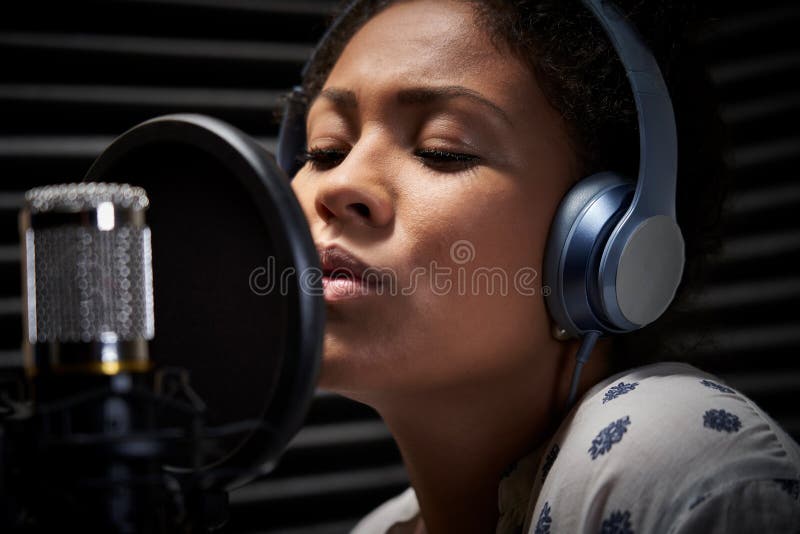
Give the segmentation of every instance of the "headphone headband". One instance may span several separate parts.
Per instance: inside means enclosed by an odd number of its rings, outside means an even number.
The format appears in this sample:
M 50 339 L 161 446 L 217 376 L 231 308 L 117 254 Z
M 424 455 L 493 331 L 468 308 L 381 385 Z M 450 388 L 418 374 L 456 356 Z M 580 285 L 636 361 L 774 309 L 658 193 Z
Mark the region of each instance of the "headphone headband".
M 674 217 L 674 205 L 677 171 L 677 136 L 673 108 L 667 88 L 656 60 L 637 32 L 625 19 L 614 4 L 606 0 L 583 0 L 584 5 L 594 14 L 605 30 L 626 72 L 637 110 L 640 147 L 640 160 L 636 191 L 630 210 L 646 210 L 648 215 L 662 214 Z

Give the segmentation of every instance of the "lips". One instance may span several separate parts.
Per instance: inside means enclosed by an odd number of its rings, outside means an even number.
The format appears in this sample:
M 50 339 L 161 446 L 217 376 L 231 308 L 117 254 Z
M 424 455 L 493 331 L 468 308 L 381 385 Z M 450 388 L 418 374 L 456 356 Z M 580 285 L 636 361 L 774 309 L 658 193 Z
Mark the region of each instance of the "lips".
M 380 284 L 374 277 L 369 277 L 365 282 L 364 274 L 370 267 L 343 248 L 337 245 L 318 246 L 323 276 L 322 282 L 326 301 L 335 301 L 348 299 L 367 294 Z
M 319 250 L 323 276 L 339 279 L 338 278 L 361 279 L 368 266 L 343 248 L 336 246 L 328 246 Z

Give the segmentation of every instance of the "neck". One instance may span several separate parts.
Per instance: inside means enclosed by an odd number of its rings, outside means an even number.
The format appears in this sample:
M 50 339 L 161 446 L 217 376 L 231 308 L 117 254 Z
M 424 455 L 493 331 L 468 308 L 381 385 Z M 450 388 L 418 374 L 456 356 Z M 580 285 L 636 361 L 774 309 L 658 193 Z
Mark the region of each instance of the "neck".
M 379 412 L 395 438 L 419 502 L 426 530 L 430 534 L 494 532 L 498 518 L 498 485 L 504 473 L 516 461 L 552 435 L 563 417 L 577 344 L 562 344 L 562 353 L 536 359 L 537 365 L 489 380 L 404 394 L 381 394 L 380 398 L 361 399 Z M 593 356 L 583 370 L 579 392 L 583 392 L 603 376 L 605 359 Z
M 428 533 L 434 534 L 456 532 L 468 534 L 493 532 L 498 519 L 497 490 L 502 475 L 513 462 L 546 437 L 547 417 L 545 410 L 534 411 L 509 398 L 489 395 L 487 391 L 464 391 L 457 399 L 451 394 L 445 399 L 432 395 L 416 400 L 402 409 L 379 410 L 396 440 L 417 496 Z

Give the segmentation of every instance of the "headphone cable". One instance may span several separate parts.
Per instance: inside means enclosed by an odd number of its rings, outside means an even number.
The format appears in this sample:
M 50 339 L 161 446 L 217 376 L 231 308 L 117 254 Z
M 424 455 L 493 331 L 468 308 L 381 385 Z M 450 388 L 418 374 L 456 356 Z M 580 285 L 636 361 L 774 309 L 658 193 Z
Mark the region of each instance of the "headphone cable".
M 575 401 L 580 374 L 583 366 L 588 360 L 592 350 L 596 342 L 600 336 L 600 332 L 594 331 L 589 331 L 584 336 L 576 355 L 576 365 L 573 374 L 567 404 L 567 412 L 571 409 Z

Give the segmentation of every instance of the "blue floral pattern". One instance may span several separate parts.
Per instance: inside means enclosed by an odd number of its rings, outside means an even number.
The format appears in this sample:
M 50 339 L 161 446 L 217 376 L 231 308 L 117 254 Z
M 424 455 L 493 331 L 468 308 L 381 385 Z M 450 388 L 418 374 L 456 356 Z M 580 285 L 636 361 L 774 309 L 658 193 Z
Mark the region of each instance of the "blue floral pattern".
M 535 534 L 550 534 L 550 527 L 552 522 L 552 518 L 550 516 L 550 512 L 551 510 L 548 502 L 545 502 L 539 516 L 535 529 Z
M 542 481 L 543 483 L 556 459 L 560 450 L 558 444 L 553 444 L 553 446 L 548 453 L 545 459 L 544 463 L 542 467 Z
M 737 432 L 741 427 L 741 422 L 738 416 L 722 409 L 712 409 L 706 411 L 703 417 L 703 426 L 722 432 L 729 432 L 727 433 Z
M 621 381 L 617 384 L 613 386 L 606 391 L 602 402 L 603 404 L 616 398 L 619 396 L 627 393 L 634 390 L 639 384 L 638 382 L 626 383 Z
M 628 415 L 611 423 L 605 428 L 599 432 L 597 436 L 593 439 L 591 446 L 588 451 L 593 460 L 609 451 L 613 445 L 621 440 L 631 422 Z
M 709 380 L 704 379 L 700 381 L 704 386 L 713 389 L 715 389 L 721 392 L 726 393 L 735 394 L 734 390 L 730 388 Z
M 601 526 L 601 534 L 634 534 L 634 531 L 630 522 L 630 511 L 619 511 L 619 510 L 611 513 L 609 517 L 604 520 Z
M 678 367 L 672 384 L 651 383 L 651 375 L 660 379 L 671 366 L 618 377 L 587 397 L 579 423 L 559 429 L 552 439 L 530 453 L 531 461 L 519 463 L 513 473 L 525 473 L 518 478 L 520 490 L 513 494 L 515 507 L 505 506 L 510 485 L 504 485 L 499 507 L 505 519 L 501 529 L 499 520 L 497 532 L 516 533 L 522 523 L 528 526 L 523 532 L 531 534 L 550 534 L 572 529 L 577 525 L 589 525 L 592 533 L 637 534 L 654 531 L 661 520 L 660 514 L 644 514 L 644 507 L 669 507 L 674 517 L 711 513 L 729 506 L 743 506 L 739 493 L 740 474 L 723 469 L 743 451 L 755 451 L 753 465 L 762 470 L 743 487 L 753 489 L 770 505 L 747 510 L 745 514 L 772 514 L 776 517 L 800 504 L 800 476 L 793 458 L 786 458 L 784 470 L 774 470 L 775 458 L 755 458 L 762 443 L 758 438 L 751 440 L 749 434 L 758 429 L 756 415 L 762 415 L 757 406 L 749 407 L 745 394 L 728 386 L 720 379 L 688 374 Z M 614 498 L 612 493 L 586 517 L 589 510 L 581 507 L 579 501 L 599 488 L 622 489 L 631 499 Z M 697 474 L 697 484 L 678 491 L 688 469 Z M 735 518 L 719 518 L 720 530 L 736 531 L 736 524 L 725 523 Z M 589 476 L 603 484 L 586 485 Z M 697 458 L 698 449 L 712 454 Z M 639 510 L 644 493 L 649 502 Z M 648 462 L 656 455 L 665 461 Z M 702 448 L 682 445 L 701 443 Z M 647 475 L 640 479 L 636 477 L 642 470 Z M 727 490 L 736 482 L 736 492 Z M 659 487 L 652 487 L 653 480 L 659 481 Z M 582 451 L 588 452 L 589 464 Z

